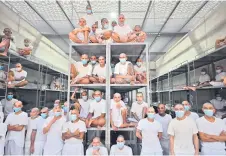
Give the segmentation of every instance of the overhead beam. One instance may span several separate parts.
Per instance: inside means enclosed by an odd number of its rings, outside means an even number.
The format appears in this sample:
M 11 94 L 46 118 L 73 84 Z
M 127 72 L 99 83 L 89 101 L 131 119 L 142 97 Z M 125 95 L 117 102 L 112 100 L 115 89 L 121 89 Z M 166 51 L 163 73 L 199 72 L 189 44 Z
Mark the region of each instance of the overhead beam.
M 141 28 L 143 30 L 144 25 L 146 21 L 147 17 L 149 13 L 149 11 L 151 7 L 152 1 L 150 0 L 149 4 L 148 5 L 147 12 L 146 10 L 145 16 L 142 23 Z
M 119 0 L 118 3 L 118 15 L 122 14 L 121 13 L 121 1 Z
M 162 33 L 161 32 L 167 23 L 171 16 L 173 14 L 177 7 L 180 3 L 182 1 L 178 1 L 171 12 L 170 13 L 169 15 L 162 26 L 158 33 Z M 156 40 L 158 36 L 155 36 L 154 40 L 153 41 L 149 47 L 149 49 L 152 47 Z
M 64 10 L 59 2 L 60 1 L 56 1 L 57 4 L 67 19 L 71 25 L 73 29 L 75 28 L 73 24 L 68 16 Z

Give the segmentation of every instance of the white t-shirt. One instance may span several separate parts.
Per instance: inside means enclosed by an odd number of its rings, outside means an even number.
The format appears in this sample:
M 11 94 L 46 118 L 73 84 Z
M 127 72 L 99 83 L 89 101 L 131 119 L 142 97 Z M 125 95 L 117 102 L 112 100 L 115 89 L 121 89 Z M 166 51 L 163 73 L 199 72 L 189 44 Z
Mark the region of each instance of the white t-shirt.
M 124 109 L 128 108 L 126 107 L 124 102 L 122 101 L 118 102 L 121 104 L 121 108 L 120 109 L 116 108 L 116 103 L 112 98 L 111 100 L 111 104 L 110 108 L 112 113 L 112 120 L 114 124 L 114 126 L 119 127 L 123 124 L 123 119 L 121 114 L 121 110 Z
M 0 155 L 4 155 L 4 151 L 5 141 L 5 137 L 7 130 L 7 125 L 5 123 L 1 123 L 0 121 Z
M 136 113 L 136 114 L 140 120 L 141 118 L 142 120 L 142 116 L 143 110 L 145 107 L 148 108 L 148 104 L 147 103 L 143 101 L 142 104 L 138 104 L 137 101 L 133 102 L 132 105 L 131 111 L 132 113 Z
M 173 119 L 170 123 L 168 129 L 168 134 L 174 136 L 174 151 L 176 155 L 180 155 L 185 154 L 189 155 L 190 154 L 194 154 L 195 152 L 195 150 L 193 142 L 193 135 L 198 133 L 198 130 L 195 121 L 190 118 L 187 117 L 183 120 L 179 120 L 176 118 Z
M 9 114 L 14 112 L 13 107 L 14 107 L 14 103 L 18 101 L 17 99 L 13 99 L 9 101 L 6 99 L 2 99 L 0 105 L 1 106 L 4 108 L 4 116 L 8 116 Z
M 222 79 L 226 76 L 226 72 L 222 72 L 218 74 L 215 76 L 216 81 L 222 81 Z
M 155 115 L 155 120 L 156 120 L 162 124 L 163 130 L 162 139 L 165 140 L 169 140 L 169 136 L 167 132 L 169 124 L 172 119 L 171 115 L 167 114 L 164 115 L 166 116 L 161 116 L 158 114 Z
M 85 132 L 86 134 L 87 130 L 86 127 L 85 122 L 84 122 L 80 120 L 78 122 L 74 123 L 73 123 L 70 121 L 69 121 L 63 125 L 63 128 L 62 133 L 66 133 L 68 130 L 72 133 L 74 133 L 78 128 L 79 130 L 79 132 Z M 65 140 L 65 144 L 79 144 L 83 142 L 83 139 L 78 139 L 73 137 L 69 139 L 67 139 Z
M 83 66 L 82 62 L 76 62 L 75 66 L 77 71 L 78 71 L 78 75 L 77 78 L 81 78 L 87 76 L 87 75 L 91 75 L 92 71 L 92 67 L 89 63 L 86 67 L 84 66 Z
M 194 112 L 190 112 L 192 113 L 188 116 L 186 116 L 192 119 L 196 122 L 196 121 L 199 117 L 200 116 L 196 113 Z
M 204 116 L 200 118 L 196 121 L 197 123 L 198 131 L 204 133 L 211 135 L 215 135 L 219 136 L 220 135 L 222 131 L 226 131 L 226 125 L 225 125 L 223 120 L 216 117 L 214 122 L 210 122 L 207 120 L 206 120 Z M 214 150 L 224 150 L 225 148 L 225 142 L 218 142 L 220 141 L 212 142 L 205 142 L 201 141 L 201 144 L 202 148 L 206 148 Z
M 129 156 L 133 156 L 132 150 L 131 147 L 124 145 L 123 149 L 120 149 L 116 146 L 118 145 L 112 145 L 110 152 L 110 155 L 113 156 L 117 156 L 115 155 L 122 156 L 126 156 L 124 155 Z
M 23 112 L 21 112 L 21 113 L 17 115 L 14 113 L 10 113 L 7 117 L 5 123 L 7 125 L 22 125 L 26 126 L 28 123 L 28 117 L 27 113 Z M 8 131 L 6 138 L 7 142 L 8 140 L 12 140 L 15 141 L 16 145 L 20 147 L 24 147 L 25 133 L 25 127 L 20 131 Z
M 36 132 L 35 142 L 39 142 L 40 141 L 45 142 L 46 140 L 46 134 L 43 134 L 43 126 L 46 121 L 46 119 L 44 119 L 41 117 L 39 117 L 36 122 L 36 124 L 33 124 L 33 125 L 32 129 L 37 131 Z
M 209 101 L 214 105 L 215 109 L 219 110 L 223 109 L 226 105 L 226 101 L 224 99 L 220 101 L 215 99 L 213 99 Z
M 225 124 L 226 127 L 226 118 L 223 119 L 223 120 Z
M 106 147 L 101 146 L 99 150 L 101 156 L 108 156 L 108 151 Z M 86 156 L 93 156 L 92 151 L 93 153 L 93 147 L 91 147 L 87 149 L 86 152 Z
M 106 70 L 106 65 L 103 67 L 102 68 L 99 64 L 95 66 L 92 74 L 94 75 L 98 75 L 96 76 L 104 78 L 106 79 L 106 72 L 107 68 Z M 110 77 L 112 75 L 112 71 L 110 69 Z
M 93 117 L 91 118 L 96 118 L 100 116 L 102 115 L 100 114 L 106 113 L 106 101 L 103 99 L 102 98 L 100 102 L 96 102 L 94 99 L 90 104 L 90 106 L 89 113 L 93 113 Z
M 120 62 L 116 64 L 114 74 L 123 75 L 127 75 L 128 69 L 128 64 L 132 62 L 126 61 L 126 63 L 124 64 L 120 63 Z
M 147 71 L 145 66 L 143 65 L 142 64 L 139 68 L 137 65 L 134 65 L 134 70 L 139 74 L 143 73 Z
M 15 82 L 19 82 L 24 81 L 27 76 L 27 72 L 23 70 L 20 72 L 16 71 L 16 68 L 13 68 L 9 70 L 13 71 L 15 79 Z M 22 78 L 21 77 L 25 77 L 24 78 L 23 80 L 18 80 Z
M 200 83 L 204 83 L 205 82 L 210 81 L 210 76 L 207 74 L 203 75 L 200 75 L 199 80 Z
M 87 118 L 87 117 L 89 113 L 90 103 L 93 101 L 89 99 L 86 101 L 85 101 L 82 99 L 78 99 L 79 102 L 81 106 L 80 115 L 81 118 Z
M 123 25 L 125 26 L 120 26 L 118 25 L 114 27 L 114 32 L 115 32 L 121 36 L 125 37 L 129 35 L 128 34 L 133 32 L 133 31 L 130 27 L 129 25 L 125 24 Z
M 26 131 L 26 136 L 25 141 L 29 141 L 30 143 L 31 139 L 31 135 L 34 125 L 36 125 L 39 119 L 40 118 L 42 118 L 40 116 L 34 119 L 31 119 L 31 117 L 28 118 L 28 125 L 26 127 L 27 133 Z
M 53 80 L 50 85 L 50 89 L 55 90 L 53 89 L 57 89 L 55 87 L 56 85 L 60 86 L 61 84 L 60 78 L 56 78 L 58 79 Z
M 153 121 L 155 122 L 151 122 L 146 118 L 139 121 L 137 129 L 141 131 L 142 135 L 142 148 L 141 155 L 147 155 L 153 153 L 158 153 L 162 152 L 162 148 L 160 144 L 159 137 L 158 139 L 158 134 L 159 132 L 163 132 L 163 129 L 161 123 L 160 123 L 156 120 Z
M 86 20 L 86 24 L 90 29 L 94 23 L 95 25 L 95 22 L 99 21 L 98 20 L 93 14 L 89 15 L 87 14 L 84 16 L 82 17 Z

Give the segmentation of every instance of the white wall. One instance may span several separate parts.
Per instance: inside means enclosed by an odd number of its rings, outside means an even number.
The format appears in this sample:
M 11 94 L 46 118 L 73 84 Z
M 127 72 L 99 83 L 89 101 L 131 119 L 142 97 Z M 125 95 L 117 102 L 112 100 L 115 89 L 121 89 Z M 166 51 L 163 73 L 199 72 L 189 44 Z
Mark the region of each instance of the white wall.
M 209 16 L 204 18 L 205 20 L 198 26 L 192 31 L 190 32 L 173 47 L 169 50 L 166 54 L 156 61 L 156 72 L 157 76 L 161 75 L 168 72 L 170 70 L 177 65 L 183 62 L 193 60 L 196 55 L 199 55 L 208 49 L 214 50 L 215 40 L 217 39 L 225 36 L 226 34 L 226 15 L 225 17 L 226 11 L 226 3 L 222 2 L 220 6 L 215 9 Z

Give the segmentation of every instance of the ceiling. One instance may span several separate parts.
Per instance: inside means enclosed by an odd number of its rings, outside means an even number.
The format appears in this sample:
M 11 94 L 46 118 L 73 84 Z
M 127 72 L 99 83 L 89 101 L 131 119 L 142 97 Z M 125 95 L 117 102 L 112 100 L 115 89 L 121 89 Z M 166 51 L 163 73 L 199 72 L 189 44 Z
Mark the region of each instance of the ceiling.
M 174 1 L 170 0 L 166 1 L 156 0 L 151 1 L 147 0 L 138 1 L 132 0 L 92 0 L 88 1 L 84 0 L 75 0 L 71 1 L 67 0 L 61 1 L 50 0 L 46 1 L 41 0 L 33 1 L 6 1 L 4 3 L 28 22 L 49 39 L 67 53 L 70 41 L 68 39 L 68 33 L 77 26 L 79 17 L 81 17 L 86 14 L 85 9 L 87 3 L 91 5 L 94 15 L 99 19 L 104 17 L 110 20 L 116 20 L 116 18 L 112 17 L 112 14 L 118 15 L 119 13 L 123 13 L 126 18 L 126 23 L 132 27 L 137 24 L 141 25 L 143 29 L 149 35 L 146 41 L 150 44 L 149 50 L 151 58 L 153 61 L 157 59 L 162 55 L 174 44 L 184 36 L 187 32 L 195 27 L 204 17 L 206 15 L 222 2 L 218 1 Z

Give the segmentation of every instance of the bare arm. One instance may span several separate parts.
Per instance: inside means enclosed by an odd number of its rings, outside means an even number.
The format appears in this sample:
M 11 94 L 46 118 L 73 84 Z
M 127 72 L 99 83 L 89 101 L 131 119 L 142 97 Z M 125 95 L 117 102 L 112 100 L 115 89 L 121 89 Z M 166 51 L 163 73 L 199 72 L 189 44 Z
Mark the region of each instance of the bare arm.
M 32 153 L 34 153 L 34 144 L 36 136 L 37 130 L 35 129 L 36 130 L 32 130 L 31 136 L 31 140 L 30 151 Z
M 136 134 L 137 138 L 138 137 L 141 141 L 142 139 L 141 131 L 137 129 Z
M 174 150 L 174 136 L 170 135 L 170 153 L 171 155 L 175 155 Z
M 113 129 L 114 126 L 115 128 L 114 123 L 112 119 L 112 109 L 110 112 L 110 123 Z
M 140 121 L 140 120 L 137 115 L 136 113 L 132 113 L 133 117 L 138 121 Z
M 19 131 L 23 130 L 24 126 L 25 125 L 17 125 L 13 126 L 9 125 L 7 127 L 8 131 Z
M 161 139 L 162 137 L 162 132 L 158 132 L 158 138 Z
M 62 134 L 62 139 L 64 140 L 69 139 L 73 137 L 73 134 L 68 131 Z
M 220 135 L 221 136 L 211 135 L 210 136 L 211 138 L 216 140 L 220 142 L 225 142 L 226 140 L 226 134 L 223 130 Z
M 74 30 L 73 31 L 69 33 L 69 39 L 73 41 L 73 42 L 82 43 L 82 42 L 77 36 L 78 32 L 82 31 L 78 29 Z
M 209 137 L 209 135 L 202 132 L 199 132 L 199 136 L 201 141 L 208 142 L 216 142 L 217 140 Z
M 48 124 L 47 126 L 43 128 L 43 134 L 49 133 L 48 132 L 50 129 L 53 123 L 54 124 L 56 120 L 55 116 Z
M 84 138 L 84 134 L 86 133 L 83 132 L 81 132 L 77 135 L 72 136 L 77 139 L 83 139 Z
M 197 134 L 193 134 L 193 142 L 195 149 L 195 153 L 198 154 L 199 152 L 199 140 Z

